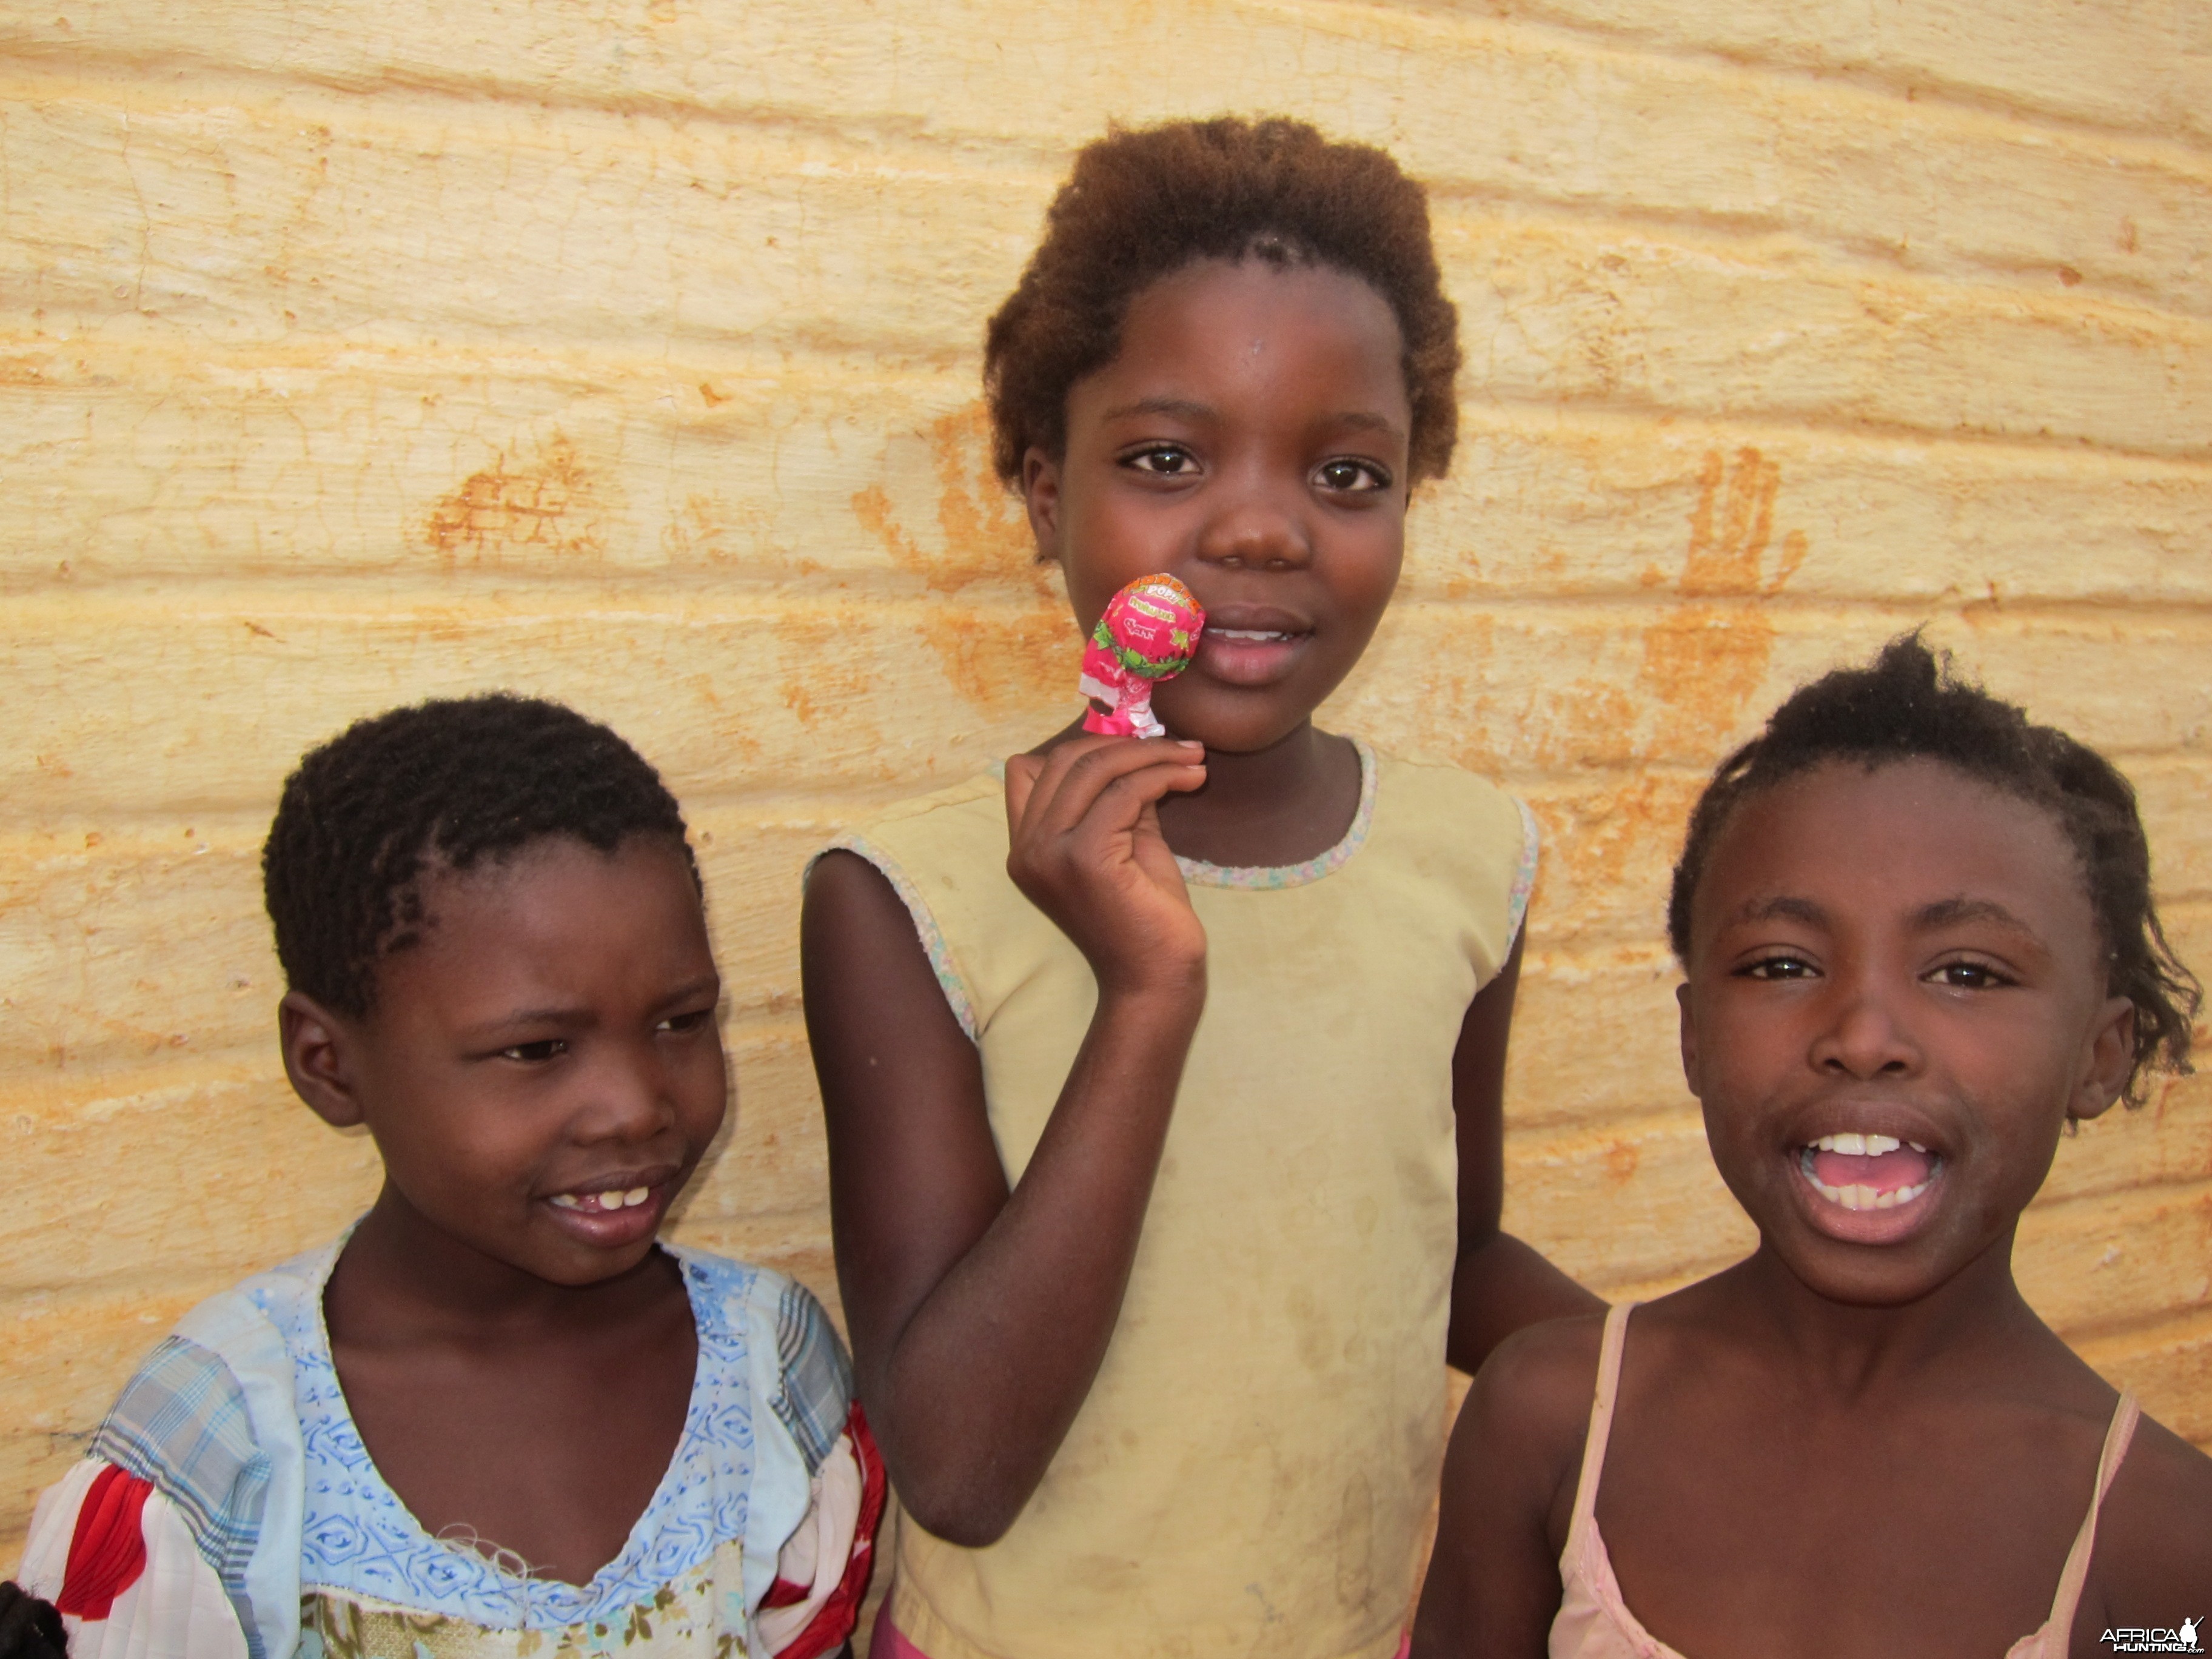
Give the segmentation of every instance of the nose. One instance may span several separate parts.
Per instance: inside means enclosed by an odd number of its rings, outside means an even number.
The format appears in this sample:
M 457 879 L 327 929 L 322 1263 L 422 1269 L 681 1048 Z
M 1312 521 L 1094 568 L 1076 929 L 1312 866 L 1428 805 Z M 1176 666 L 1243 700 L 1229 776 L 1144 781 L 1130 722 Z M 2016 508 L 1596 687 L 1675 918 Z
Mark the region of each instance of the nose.
M 1215 495 L 1214 509 L 1202 527 L 1197 549 L 1200 560 L 1226 569 L 1301 570 L 1311 562 L 1314 549 L 1295 494 L 1266 478 L 1249 478 Z
M 1917 1075 L 1924 1057 L 1902 1010 L 1879 987 L 1870 983 L 1838 981 L 1829 1013 L 1814 1038 L 1808 1058 L 1817 1070 L 1857 1079 Z
M 665 1065 L 649 1043 L 641 1046 L 609 1044 L 604 1046 L 595 1063 L 582 1076 L 582 1099 L 573 1125 L 574 1138 L 584 1144 L 604 1142 L 634 1143 L 651 1139 L 675 1121 L 675 1104 Z

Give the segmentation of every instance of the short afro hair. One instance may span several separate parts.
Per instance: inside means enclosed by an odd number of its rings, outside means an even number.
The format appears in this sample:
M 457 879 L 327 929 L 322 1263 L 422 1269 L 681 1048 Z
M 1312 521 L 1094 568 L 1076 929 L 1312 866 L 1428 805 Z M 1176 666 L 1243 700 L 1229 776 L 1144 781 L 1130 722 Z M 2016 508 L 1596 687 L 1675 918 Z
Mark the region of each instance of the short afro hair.
M 426 702 L 363 720 L 306 755 L 287 781 L 263 854 L 264 896 L 289 986 L 351 1018 L 366 1016 L 375 1001 L 375 966 L 380 957 L 419 943 L 423 914 L 418 881 L 433 866 L 463 872 L 485 859 L 501 860 L 542 837 L 570 836 L 606 854 L 635 834 L 665 836 L 683 849 L 695 886 L 700 882 L 678 805 L 653 769 L 617 733 L 556 702 L 503 694 Z
M 2169 946 L 2153 902 L 2148 844 L 2131 785 L 2106 759 L 2061 731 L 2032 723 L 2023 711 L 1955 675 L 1948 653 L 1930 652 L 1917 631 L 1893 640 L 1867 667 L 1837 670 L 1794 692 L 1771 716 L 1762 733 L 1723 761 L 1696 804 L 1673 878 L 1668 912 L 1669 942 L 1686 966 L 1692 901 L 1714 845 L 1728 820 L 1743 800 L 1829 762 L 1853 763 L 1869 769 L 1917 758 L 1933 759 L 2051 814 L 2073 847 L 2109 957 L 2108 993 L 2126 997 L 2136 1006 L 2135 1056 L 2125 1093 L 2130 1104 L 2141 1103 L 2144 1071 L 2157 1066 L 2185 1074 L 2202 987 Z
M 1024 456 L 1033 445 L 1056 457 L 1065 452 L 1066 394 L 1076 381 L 1114 360 L 1129 304 L 1149 284 L 1204 258 L 1328 265 L 1368 282 L 1391 307 L 1404 341 L 1402 367 L 1412 410 L 1408 483 L 1446 472 L 1456 439 L 1457 311 L 1443 292 L 1424 190 L 1379 148 L 1327 139 L 1309 124 L 1286 118 L 1220 118 L 1111 131 L 1085 147 L 1048 211 L 1046 233 L 1016 288 L 988 325 L 984 376 L 994 427 L 994 466 L 1009 487 L 1018 486 Z

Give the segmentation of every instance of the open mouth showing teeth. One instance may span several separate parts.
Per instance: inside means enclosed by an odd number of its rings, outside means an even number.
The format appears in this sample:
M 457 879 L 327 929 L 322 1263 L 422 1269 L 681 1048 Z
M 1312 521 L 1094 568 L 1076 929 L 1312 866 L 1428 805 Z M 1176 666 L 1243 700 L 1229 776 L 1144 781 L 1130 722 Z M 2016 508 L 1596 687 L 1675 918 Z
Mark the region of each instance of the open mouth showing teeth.
M 1849 1211 L 1887 1210 L 1912 1202 L 1929 1188 L 1942 1163 L 1942 1157 L 1922 1145 L 1881 1133 L 1847 1133 L 1826 1135 L 1799 1149 L 1799 1166 L 1806 1180 L 1823 1198 Z
M 1287 642 L 1297 636 L 1288 632 L 1283 631 L 1208 627 L 1205 631 L 1207 636 L 1219 641 L 1243 643 Z
M 614 1189 L 596 1193 L 564 1193 L 554 1194 L 550 1200 L 556 1206 L 590 1213 L 610 1212 L 642 1205 L 647 1201 L 651 1194 L 650 1188 L 639 1187 L 624 1190 Z

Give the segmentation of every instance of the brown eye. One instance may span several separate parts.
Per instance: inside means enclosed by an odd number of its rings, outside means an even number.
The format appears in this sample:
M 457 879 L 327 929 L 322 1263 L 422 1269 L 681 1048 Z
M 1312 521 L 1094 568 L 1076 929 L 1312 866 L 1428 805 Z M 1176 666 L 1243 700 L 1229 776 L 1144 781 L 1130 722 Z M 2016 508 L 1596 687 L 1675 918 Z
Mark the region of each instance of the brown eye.
M 1364 493 L 1388 489 L 1391 481 L 1389 474 L 1373 462 L 1352 458 L 1340 458 L 1324 463 L 1314 475 L 1320 488 L 1334 493 Z
M 1736 971 L 1740 976 L 1763 981 L 1792 980 L 1813 977 L 1815 971 L 1811 965 L 1801 958 L 1785 955 L 1775 955 L 1760 958 L 1747 964 Z
M 1196 470 L 1196 462 L 1188 452 L 1175 446 L 1159 445 L 1136 451 L 1124 458 L 1123 464 L 1135 470 L 1165 477 L 1181 477 Z
M 1957 961 L 1944 963 L 1935 969 L 1930 976 L 1938 983 L 1949 988 L 1975 989 L 1994 988 L 2013 983 L 2010 978 L 1987 964 L 1971 961 Z
M 500 1057 L 529 1064 L 543 1064 L 567 1053 L 569 1046 L 564 1039 L 543 1039 L 538 1041 L 510 1046 L 499 1051 Z

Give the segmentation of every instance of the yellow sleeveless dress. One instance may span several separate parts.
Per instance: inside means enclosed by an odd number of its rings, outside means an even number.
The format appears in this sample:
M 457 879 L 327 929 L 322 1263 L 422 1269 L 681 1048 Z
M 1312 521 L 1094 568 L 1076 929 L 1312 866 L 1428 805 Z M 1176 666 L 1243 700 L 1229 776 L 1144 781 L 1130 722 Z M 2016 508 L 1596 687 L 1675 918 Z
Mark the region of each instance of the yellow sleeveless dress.
M 1361 744 L 1362 801 L 1343 841 L 1304 866 L 1237 869 L 1182 861 L 1194 905 L 1208 933 L 1210 992 L 1184 1073 L 1121 1314 L 1097 1381 L 1038 1489 L 1003 1540 L 982 1550 L 958 1547 L 902 1522 L 890 1620 L 930 1659 L 1218 1659 L 1264 1652 L 1281 1659 L 1389 1659 L 1408 1613 L 1419 1534 L 1437 1489 L 1445 1397 L 1444 1346 L 1457 1220 L 1451 1060 L 1466 1007 L 1510 951 L 1535 869 L 1536 829 L 1518 801 L 1462 769 L 1380 757 Z M 1095 981 L 1076 948 L 1011 884 L 1001 781 L 988 775 L 900 805 L 840 843 L 884 871 L 908 907 L 951 1007 L 981 1051 L 990 1121 L 1009 1180 L 1018 1180 L 1042 1134 L 1095 1008 Z

